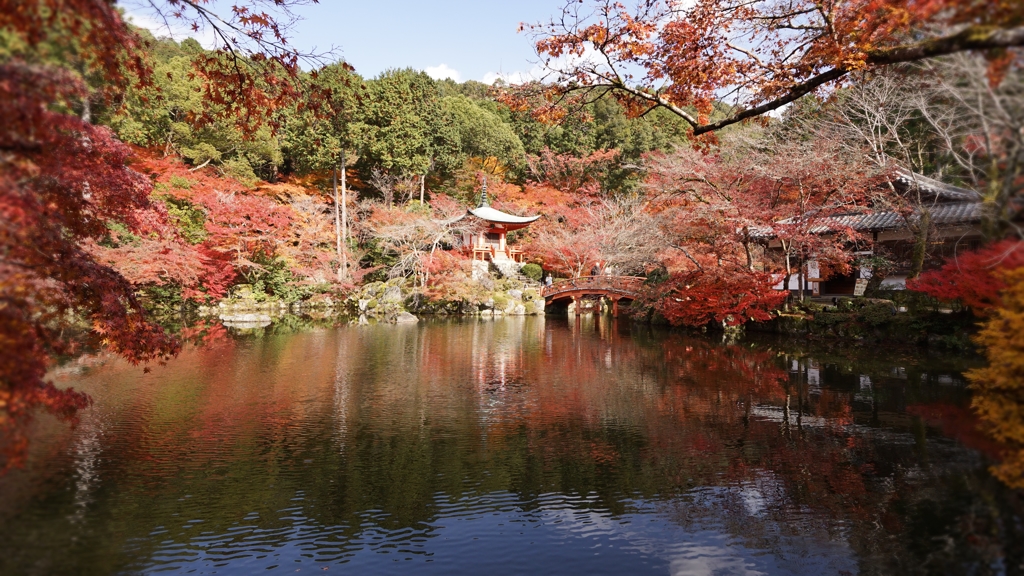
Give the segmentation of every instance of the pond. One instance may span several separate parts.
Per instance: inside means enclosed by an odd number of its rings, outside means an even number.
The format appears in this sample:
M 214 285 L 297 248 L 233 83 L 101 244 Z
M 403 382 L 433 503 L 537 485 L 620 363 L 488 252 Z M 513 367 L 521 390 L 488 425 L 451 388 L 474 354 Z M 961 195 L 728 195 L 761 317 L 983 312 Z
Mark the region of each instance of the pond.
M 149 373 L 114 360 L 58 372 L 58 383 L 86 391 L 96 400 L 74 428 L 40 416 L 33 425 L 29 463 L 0 480 L 0 574 L 158 573 L 225 574 L 914 574 L 1013 574 L 1024 560 L 1021 495 L 1006 490 L 985 471 L 996 449 L 973 426 L 962 359 L 836 343 L 829 349 L 748 337 L 737 342 L 654 330 L 608 319 L 529 318 L 421 322 L 417 325 L 344 326 L 286 333 L 273 327 L 259 334 L 237 335 L 192 348 Z

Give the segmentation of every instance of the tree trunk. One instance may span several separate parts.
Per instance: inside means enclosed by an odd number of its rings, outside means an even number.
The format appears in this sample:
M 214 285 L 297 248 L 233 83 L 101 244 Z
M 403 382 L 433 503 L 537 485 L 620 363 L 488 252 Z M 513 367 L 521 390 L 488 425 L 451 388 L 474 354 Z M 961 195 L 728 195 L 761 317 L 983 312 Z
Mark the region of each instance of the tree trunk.
M 786 241 L 780 241 L 785 257 L 785 274 L 783 280 L 783 290 L 787 293 L 786 304 L 787 311 L 788 309 L 789 302 L 791 298 L 791 294 L 789 291 L 789 285 L 791 277 L 791 264 L 790 255 L 791 245 L 787 248 Z
M 347 170 L 345 154 L 342 150 L 341 157 L 341 248 L 342 270 L 344 274 L 343 278 L 348 279 L 347 243 L 348 239 L 348 234 L 347 193 L 346 174 Z
M 805 292 L 804 288 L 805 278 L 805 272 L 804 267 L 806 262 L 802 254 L 801 254 L 798 261 L 798 283 L 797 281 L 799 296 L 799 301 L 804 303 L 805 297 Z
M 750 247 L 749 232 L 749 227 L 744 227 L 744 235 L 743 246 L 745 251 L 747 266 L 750 271 L 754 271 L 754 267 L 753 258 Z
M 922 208 L 917 230 L 915 236 L 915 243 L 913 249 L 909 278 L 915 278 L 920 275 L 927 255 L 927 248 L 929 236 L 929 230 L 931 222 L 931 216 L 928 210 Z
M 332 172 L 333 182 L 334 214 L 336 238 L 336 248 L 339 261 L 339 268 L 337 274 L 339 280 L 343 277 L 342 248 L 340 205 L 337 177 L 338 171 L 336 165 Z
M 420 187 L 420 198 L 419 198 L 421 206 L 424 204 L 425 198 L 425 174 L 421 176 Z
M 87 92 L 82 101 L 82 107 L 81 120 L 86 123 L 91 123 L 92 114 L 91 107 L 91 95 Z
M 981 229 L 984 237 L 989 240 L 996 240 L 1003 236 L 1005 224 L 1004 219 L 1007 195 L 1003 194 L 1003 188 L 999 173 L 998 162 L 994 157 L 987 172 L 988 182 L 987 191 L 983 201 Z

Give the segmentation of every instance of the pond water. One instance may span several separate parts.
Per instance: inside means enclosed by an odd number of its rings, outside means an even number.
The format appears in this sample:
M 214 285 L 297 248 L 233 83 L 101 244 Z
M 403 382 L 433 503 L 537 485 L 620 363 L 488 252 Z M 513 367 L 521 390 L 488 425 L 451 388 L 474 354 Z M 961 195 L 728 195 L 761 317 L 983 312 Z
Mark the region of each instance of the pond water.
M 90 392 L 96 402 L 73 428 L 42 416 L 35 421 L 28 465 L 0 479 L 0 574 L 113 574 L 117 573 L 278 574 L 963 574 L 1014 573 L 1024 561 L 1021 500 L 985 472 L 994 448 L 975 430 L 960 360 L 911 351 L 840 347 L 816 349 L 750 338 L 734 343 L 642 328 L 605 319 L 514 318 L 421 323 L 413 326 L 354 326 L 232 337 L 191 349 L 150 373 L 113 361 L 58 375 L 58 382 Z

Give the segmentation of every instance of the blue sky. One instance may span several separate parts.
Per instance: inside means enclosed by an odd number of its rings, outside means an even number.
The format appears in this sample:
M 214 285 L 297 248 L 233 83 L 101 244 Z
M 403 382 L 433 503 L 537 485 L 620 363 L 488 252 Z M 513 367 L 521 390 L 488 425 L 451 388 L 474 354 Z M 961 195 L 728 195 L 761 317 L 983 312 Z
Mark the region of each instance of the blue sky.
M 387 69 L 409 67 L 426 71 L 434 77 L 449 76 L 459 81 L 476 80 L 491 82 L 499 72 L 517 81 L 534 68 L 535 54 L 528 34 L 517 32 L 519 22 L 545 21 L 560 12 L 564 0 L 471 1 L 464 0 L 415 1 L 410 0 L 321 0 L 320 4 L 304 7 L 296 12 L 304 18 L 292 32 L 292 43 L 303 49 L 336 47 L 340 55 L 365 77 L 372 77 Z M 127 2 L 123 5 L 138 24 L 151 28 L 156 28 L 153 20 Z

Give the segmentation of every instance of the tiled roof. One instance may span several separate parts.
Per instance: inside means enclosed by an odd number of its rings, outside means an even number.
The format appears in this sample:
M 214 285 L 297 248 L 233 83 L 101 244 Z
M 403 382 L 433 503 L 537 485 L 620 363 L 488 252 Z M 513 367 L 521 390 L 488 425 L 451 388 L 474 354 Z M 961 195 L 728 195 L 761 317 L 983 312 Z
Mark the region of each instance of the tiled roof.
M 844 215 L 832 217 L 828 219 L 835 222 L 837 227 L 848 227 L 858 231 L 877 231 L 903 228 L 907 225 L 903 217 L 897 212 L 886 211 L 867 214 Z M 981 221 L 983 203 L 957 203 L 940 205 L 933 207 L 929 210 L 933 223 L 937 225 L 953 225 Z M 916 221 L 920 216 L 916 212 L 909 219 Z
M 890 181 L 901 194 L 905 195 L 916 190 L 931 206 L 929 210 L 934 225 L 955 225 L 980 222 L 983 209 L 982 196 L 976 191 L 951 185 L 937 180 L 920 175 L 901 167 L 896 167 L 896 176 Z M 869 212 L 865 211 L 834 216 L 821 220 L 821 224 L 812 229 L 810 233 L 823 234 L 847 228 L 860 232 L 869 232 L 907 228 L 907 222 L 900 213 L 891 211 Z M 751 235 L 758 238 L 771 238 L 775 236 L 771 227 L 761 227 L 751 230 Z M 796 218 L 779 221 L 777 225 L 795 224 Z M 920 217 L 916 211 L 908 217 L 911 221 L 915 221 Z
M 890 230 L 906 228 L 907 224 L 902 216 L 898 212 L 885 211 L 870 213 L 837 215 L 822 220 L 822 224 L 810 229 L 811 233 L 822 234 L 846 228 L 861 232 Z M 983 210 L 983 204 L 979 202 L 947 204 L 934 206 L 929 211 L 934 225 L 955 225 L 980 222 Z M 774 236 L 770 228 L 765 227 L 751 232 L 754 237 L 769 238 Z M 789 219 L 778 222 L 782 225 L 793 223 L 795 219 Z M 916 213 L 909 218 L 916 221 L 920 216 Z
M 897 174 L 892 183 L 901 189 L 908 190 L 919 189 L 926 197 L 941 202 L 973 202 L 980 201 L 983 197 L 976 191 L 951 185 L 913 172 L 900 166 L 896 170 Z

